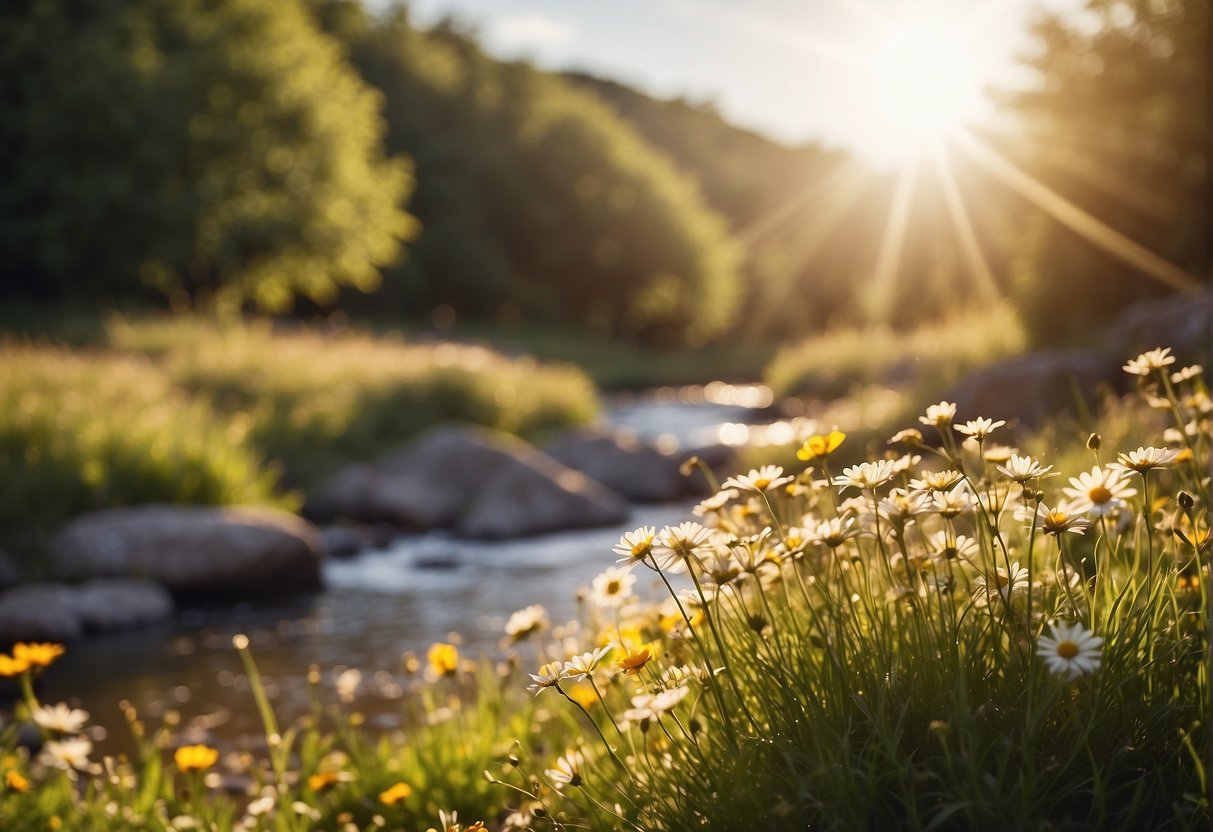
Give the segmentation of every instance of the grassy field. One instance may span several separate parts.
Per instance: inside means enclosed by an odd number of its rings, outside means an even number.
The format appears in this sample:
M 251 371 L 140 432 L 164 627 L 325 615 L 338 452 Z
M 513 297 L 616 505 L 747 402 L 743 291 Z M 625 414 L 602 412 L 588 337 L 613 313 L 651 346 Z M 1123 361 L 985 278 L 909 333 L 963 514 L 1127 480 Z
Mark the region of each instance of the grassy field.
M 1201 376 L 1157 350 L 1131 362 L 1143 401 L 1119 405 L 1085 444 L 1074 436 L 1053 456 L 1019 456 L 1001 448 L 999 414 L 957 425 L 946 405 L 934 406 L 905 426 L 890 454 L 845 468 L 837 461 L 850 439 L 836 433 L 806 440 L 797 468 L 756 470 L 728 481 L 684 525 L 626 533 L 586 595 L 577 622 L 550 622 L 542 609 L 525 608 L 506 623 L 507 656 L 500 665 L 470 665 L 449 645 L 434 645 L 425 660 L 404 656 L 406 731 L 374 739 L 355 711 L 320 704 L 298 725 L 279 726 L 261 690 L 246 639 L 235 638 L 267 730 L 263 748 L 224 757 L 206 746 L 181 749 L 188 736 L 171 722 L 154 729 L 129 714 L 143 750 L 136 759 L 93 761 L 79 739 L 86 717 L 48 710 L 25 683 L 24 715 L 34 719 L 48 744 L 34 756 L 17 746 L 14 725 L 0 734 L 0 816 L 9 828 L 289 830 L 317 829 L 863 829 L 1207 829 L 1210 822 L 1210 634 L 1209 397 Z M 28 682 L 54 651 L 25 646 L 0 660 L 0 672 Z M 633 569 L 666 580 L 670 596 L 656 603 L 636 600 Z M 234 767 L 252 780 L 244 794 L 222 792 L 218 773 Z
M 351 332 L 330 333 L 308 328 L 281 330 L 264 323 L 219 324 L 198 318 L 130 321 L 113 317 L 98 342 L 74 348 L 36 340 L 9 340 L 0 345 L 0 463 L 8 474 L 0 484 L 0 544 L 23 552 L 36 549 L 43 536 L 66 518 L 89 509 L 142 502 L 297 504 L 295 489 L 306 488 L 347 461 L 371 458 L 403 443 L 424 429 L 448 421 L 470 421 L 534 439 L 560 427 L 592 421 L 598 408 L 595 388 L 586 376 L 572 366 L 541 364 L 531 358 L 510 358 L 484 348 L 446 343 L 428 344 Z

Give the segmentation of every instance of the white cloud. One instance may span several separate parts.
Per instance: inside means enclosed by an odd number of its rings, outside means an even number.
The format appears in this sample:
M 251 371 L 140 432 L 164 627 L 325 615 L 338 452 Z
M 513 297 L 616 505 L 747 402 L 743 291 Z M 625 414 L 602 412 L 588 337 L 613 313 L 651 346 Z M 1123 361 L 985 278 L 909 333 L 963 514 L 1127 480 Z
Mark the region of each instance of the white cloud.
M 491 39 L 502 47 L 514 48 L 562 46 L 573 40 L 577 31 L 574 25 L 540 13 L 524 13 L 502 18 L 494 22 L 491 29 Z

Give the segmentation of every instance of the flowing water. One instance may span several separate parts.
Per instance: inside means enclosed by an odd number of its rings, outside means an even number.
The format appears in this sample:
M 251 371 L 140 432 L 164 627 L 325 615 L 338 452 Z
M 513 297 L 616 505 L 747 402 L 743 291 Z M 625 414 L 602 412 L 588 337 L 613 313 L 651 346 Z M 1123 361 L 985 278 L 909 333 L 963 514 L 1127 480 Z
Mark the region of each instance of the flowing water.
M 443 532 L 401 537 L 386 547 L 324 564 L 326 588 L 322 593 L 265 604 L 181 611 L 174 621 L 161 627 L 83 640 L 45 674 L 42 696 L 49 701 L 67 700 L 91 712 L 100 749 L 111 751 L 128 747 L 118 704 L 125 700 L 154 722 L 171 710 L 204 729 L 207 740 L 220 742 L 260 732 L 254 706 L 232 636 L 246 632 L 279 717 L 288 719 L 307 708 L 306 674 L 313 663 L 322 670 L 322 690 L 331 697 L 343 685 L 378 726 L 389 728 L 399 709 L 385 706 L 402 694 L 402 655 L 410 650 L 422 657 L 431 642 L 459 639 L 464 656 L 498 656 L 505 619 L 514 611 L 534 603 L 545 605 L 554 624 L 575 617 L 575 592 L 616 559 L 611 549 L 622 533 L 643 524 L 659 527 L 689 518 L 691 502 L 655 506 L 634 506 L 630 520 L 616 527 L 564 532 L 505 542 L 462 541 Z M 654 391 L 611 401 L 603 414 L 605 424 L 670 450 L 693 448 L 716 441 L 761 418 L 770 396 L 763 388 L 725 386 Z M 639 591 L 656 592 L 642 581 Z

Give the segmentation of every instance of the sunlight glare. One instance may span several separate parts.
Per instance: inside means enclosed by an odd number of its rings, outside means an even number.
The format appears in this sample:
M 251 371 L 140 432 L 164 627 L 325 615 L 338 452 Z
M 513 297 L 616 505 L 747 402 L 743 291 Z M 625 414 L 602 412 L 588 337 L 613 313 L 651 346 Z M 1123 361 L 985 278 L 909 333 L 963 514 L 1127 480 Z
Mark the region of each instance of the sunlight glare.
M 965 27 L 945 17 L 920 14 L 908 17 L 889 27 L 874 53 L 870 68 L 874 109 L 889 132 L 888 142 L 898 144 L 903 156 L 906 151 L 916 154 L 939 144 L 952 131 L 980 113 L 982 76 L 976 57 L 970 52 L 968 32 Z

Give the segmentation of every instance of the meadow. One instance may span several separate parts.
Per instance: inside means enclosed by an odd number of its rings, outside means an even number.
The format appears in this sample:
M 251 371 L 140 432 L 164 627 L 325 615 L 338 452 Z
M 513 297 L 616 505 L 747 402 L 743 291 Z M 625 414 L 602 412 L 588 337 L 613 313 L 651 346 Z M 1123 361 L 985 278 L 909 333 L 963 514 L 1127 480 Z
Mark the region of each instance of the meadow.
M 88 510 L 147 502 L 274 505 L 295 509 L 301 502 L 300 492 L 349 461 L 370 459 L 445 421 L 468 421 L 530 438 L 594 419 L 598 406 L 595 386 L 576 368 L 511 357 L 475 345 L 421 342 L 357 332 L 327 332 L 314 328 L 277 329 L 268 322 L 222 322 L 200 317 L 126 319 L 113 316 L 98 336 L 76 347 L 34 338 L 9 339 L 0 345 L 0 463 L 9 474 L 0 481 L 0 540 L 7 549 L 33 558 L 47 535 L 70 517 Z
M 1210 527 L 1208 521 L 1211 402 L 1202 371 L 1159 348 L 1125 363 L 1138 388 L 1088 436 L 1067 435 L 1052 455 L 1006 447 L 1007 426 L 993 414 L 959 423 L 948 401 L 932 405 L 887 440 L 887 450 L 854 466 L 835 463 L 850 441 L 842 429 L 802 438 L 796 468 L 764 467 L 725 480 L 685 523 L 627 532 L 589 588 L 574 622 L 553 622 L 541 607 L 523 607 L 504 626 L 505 659 L 480 664 L 443 642 L 391 669 L 407 682 L 404 730 L 371 731 L 359 713 L 332 701 L 318 667 L 309 674 L 314 710 L 296 724 L 279 725 L 256 670 L 257 644 L 235 637 L 266 736 L 220 752 L 174 714 L 155 727 L 127 710 L 140 751 L 133 757 L 92 759 L 85 713 L 37 699 L 36 675 L 58 657 L 57 645 L 18 645 L 0 660 L 0 672 L 22 685 L 21 716 L 36 725 L 39 750 L 19 742 L 16 724 L 0 735 L 0 814 L 10 829 L 670 829 L 813 828 L 1002 829 L 1207 829 L 1210 821 Z M 635 593 L 638 576 L 656 577 L 669 591 L 660 602 L 641 602 Z

